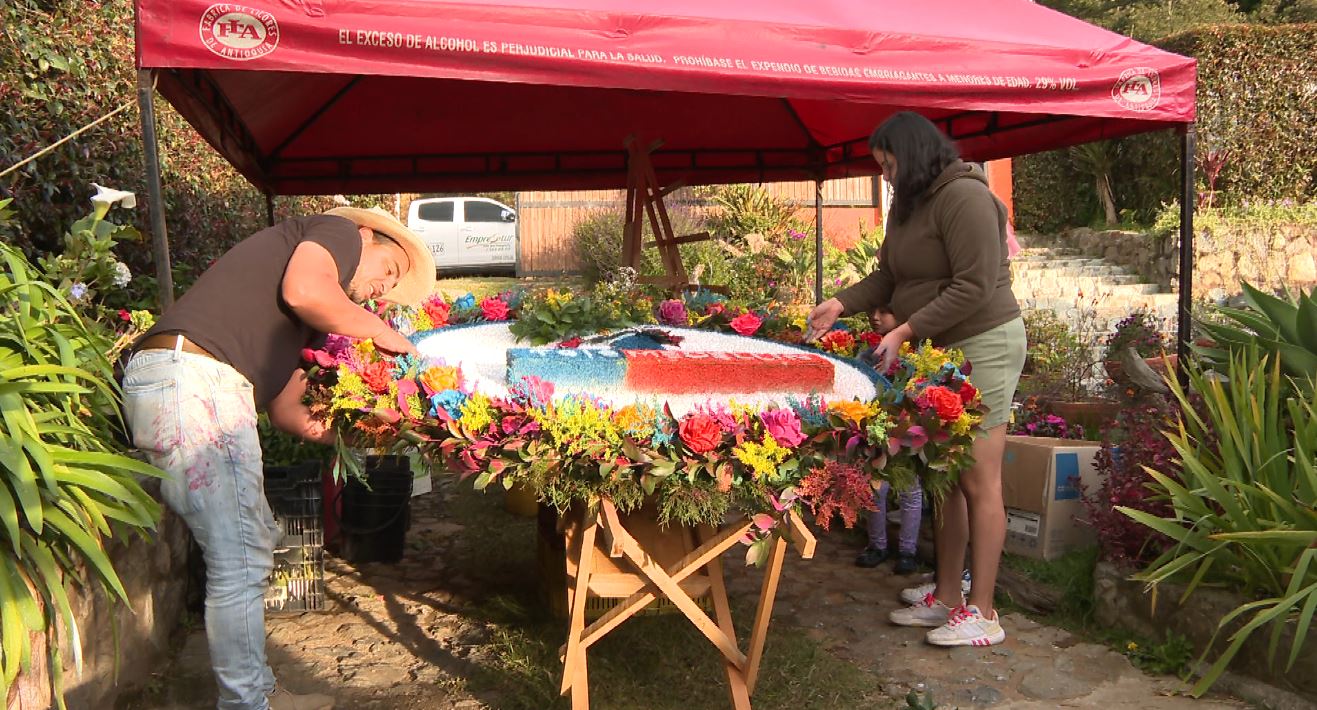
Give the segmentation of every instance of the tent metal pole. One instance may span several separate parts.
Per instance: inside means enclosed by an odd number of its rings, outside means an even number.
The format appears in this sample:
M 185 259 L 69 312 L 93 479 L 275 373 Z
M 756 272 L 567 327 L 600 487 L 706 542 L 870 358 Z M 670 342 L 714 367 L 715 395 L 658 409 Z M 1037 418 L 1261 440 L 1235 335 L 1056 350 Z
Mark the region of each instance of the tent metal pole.
M 273 227 L 275 223 L 275 209 L 274 195 L 270 192 L 266 191 L 265 196 L 266 208 L 267 226 Z
M 162 313 L 174 303 L 174 295 L 168 238 L 163 200 L 153 97 L 154 91 L 154 70 L 142 69 L 138 71 L 137 91 L 144 153 L 153 246 L 153 259 L 155 263 L 159 307 Z
M 815 216 L 816 220 L 815 249 L 816 262 L 815 267 L 815 301 L 816 305 L 823 302 L 823 263 L 824 259 L 823 238 L 823 193 L 822 180 L 815 180 Z
M 1178 377 L 1182 386 L 1187 386 L 1188 380 L 1187 366 L 1192 336 L 1193 270 L 1194 266 L 1193 219 L 1196 199 L 1195 190 L 1195 160 L 1196 132 L 1194 124 L 1189 124 L 1181 130 L 1181 172 L 1182 180 L 1180 200 L 1179 276 L 1178 283 L 1179 291 L 1177 333 Z

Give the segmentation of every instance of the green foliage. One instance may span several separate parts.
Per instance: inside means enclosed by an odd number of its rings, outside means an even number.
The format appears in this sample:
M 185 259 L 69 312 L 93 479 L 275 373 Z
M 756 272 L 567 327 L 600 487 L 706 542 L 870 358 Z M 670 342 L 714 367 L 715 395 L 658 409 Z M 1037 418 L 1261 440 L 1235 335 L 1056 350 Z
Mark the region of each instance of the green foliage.
M 264 412 L 258 416 L 258 431 L 263 466 L 292 467 L 312 459 L 326 464 L 332 459 L 333 447 L 311 443 L 279 430 L 272 425 Z
M 778 235 L 799 226 L 794 217 L 794 211 L 790 205 L 756 186 L 747 184 L 736 184 L 712 188 L 711 199 L 716 208 L 706 221 L 712 234 L 735 243 L 743 241 L 746 235 L 755 234 L 767 236 Z
M 1164 49 L 1198 58 L 1198 158 L 1200 163 L 1210 150 L 1227 155 L 1214 188 L 1226 195 L 1230 204 L 1239 204 L 1246 199 L 1312 201 L 1317 192 L 1317 123 L 1310 119 L 1317 114 L 1317 92 L 1313 87 L 1313 57 L 1317 55 L 1317 24 L 1276 26 L 1218 26 L 1168 38 L 1158 43 Z
M 1187 637 L 1169 631 L 1164 640 L 1141 643 L 1132 640 L 1128 642 L 1123 650 L 1134 666 L 1148 673 L 1160 675 L 1168 674 L 1179 675 L 1184 673 L 1194 655 L 1194 647 Z
M 1214 340 L 1214 344 L 1196 347 L 1197 354 L 1212 367 L 1223 369 L 1237 356 L 1255 348 L 1260 348 L 1282 367 L 1284 371 L 1301 390 L 1311 394 L 1317 381 L 1317 289 L 1295 295 L 1288 299 L 1276 297 L 1243 283 L 1244 306 L 1240 308 L 1219 307 L 1214 311 L 1231 322 L 1225 323 L 1203 320 L 1198 325 Z
M 1234 209 L 1263 202 L 1283 205 L 1285 200 L 1301 204 L 1311 203 L 1317 195 L 1317 126 L 1309 118 L 1317 112 L 1317 93 L 1312 90 L 1311 56 L 1317 55 L 1317 27 L 1311 24 L 1282 26 L 1232 25 L 1206 27 L 1158 41 L 1161 48 L 1198 59 L 1197 179 L 1205 192 L 1210 179 L 1213 205 Z M 1021 231 L 1050 232 L 1091 223 L 1102 216 L 1090 173 L 1075 165 L 1067 151 L 1051 151 L 1021 157 L 1015 161 L 1014 178 L 1016 221 Z M 1119 213 L 1131 215 L 1136 222 L 1151 222 L 1166 213 L 1162 206 L 1175 200 L 1179 192 L 1178 141 L 1169 131 L 1161 131 L 1118 140 L 1119 154 L 1111 169 L 1111 190 Z
M 118 108 L 136 103 L 133 33 L 134 15 L 132 0 L 16 0 L 0 4 L 0 166 L 10 166 Z M 183 288 L 228 247 L 266 226 L 264 197 L 241 176 L 163 100 L 157 97 L 156 106 L 162 177 L 176 288 Z M 0 227 L 0 236 L 30 256 L 61 252 L 64 227 L 84 215 L 88 186 L 95 182 L 146 195 L 146 187 L 138 111 L 130 107 L 0 180 L 0 197 L 15 198 L 17 217 L 10 229 Z M 118 256 L 136 276 L 127 295 L 138 305 L 155 300 L 151 249 L 131 249 Z M 280 198 L 276 218 L 323 211 L 335 205 L 328 198 Z M 354 204 L 392 206 L 393 196 L 353 198 Z M 149 236 L 149 214 L 144 210 L 134 215 L 134 226 Z
M 1073 401 L 1083 399 L 1087 391 L 1087 382 L 1091 376 L 1094 363 L 1091 349 L 1052 310 L 1028 310 L 1023 314 L 1028 345 L 1023 373 L 1028 376 L 1022 379 L 1019 390 L 1022 395 L 1058 396 Z
M 1175 514 L 1165 518 L 1120 506 L 1119 511 L 1172 539 L 1175 544 L 1137 576 L 1153 586 L 1172 580 L 1188 580 L 1182 601 L 1204 584 L 1227 584 L 1255 600 L 1241 605 L 1221 619 L 1216 636 L 1228 633 L 1228 643 L 1192 690 L 1196 696 L 1206 692 L 1253 633 L 1269 625 L 1268 661 L 1274 664 L 1284 632 L 1294 632 L 1285 667 L 1291 670 L 1311 629 L 1317 599 L 1317 395 L 1293 396 L 1282 375 L 1280 364 L 1254 347 L 1232 353 L 1222 373 L 1191 366 L 1189 390 L 1183 389 L 1175 379 L 1168 380 L 1183 409 L 1178 429 L 1165 432 L 1183 464 L 1176 477 L 1149 469 L 1155 491 L 1169 499 Z M 1216 637 L 1202 655 L 1206 659 L 1216 645 Z
M 0 307 L 8 316 L 0 321 L 0 547 L 6 551 L 0 559 L 0 665 L 3 670 L 2 688 L 7 691 L 21 668 L 30 666 L 30 634 L 46 634 L 51 682 L 59 706 L 63 708 L 61 633 L 69 642 L 77 669 L 81 670 L 81 641 L 76 619 L 70 607 L 66 584 L 72 579 L 101 589 L 108 598 L 127 602 L 126 593 L 105 550 L 107 538 L 152 530 L 159 518 L 159 505 L 139 486 L 138 476 L 160 476 L 159 470 L 122 454 L 113 442 L 121 424 L 109 363 L 104 354 L 112 344 L 96 324 L 83 320 L 77 307 L 53 286 L 40 280 L 34 267 L 13 247 L 0 243 Z
M 653 321 L 652 302 L 647 298 L 638 297 L 627 292 L 628 285 L 604 282 L 597 285 L 590 294 L 580 295 L 550 289 L 543 293 L 528 296 L 521 302 L 519 318 L 508 328 L 519 339 L 538 346 L 573 337 L 583 337 Z

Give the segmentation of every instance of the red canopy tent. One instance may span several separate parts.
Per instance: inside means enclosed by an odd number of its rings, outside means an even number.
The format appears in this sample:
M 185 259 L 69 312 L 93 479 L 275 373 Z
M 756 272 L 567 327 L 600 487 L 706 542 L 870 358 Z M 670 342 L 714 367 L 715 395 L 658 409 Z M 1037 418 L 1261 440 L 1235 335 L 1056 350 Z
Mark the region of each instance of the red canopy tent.
M 1183 127 L 1185 194 L 1192 196 L 1192 123 L 1194 119 L 1195 61 L 1147 46 L 1024 0 L 947 0 L 916 2 L 857 0 L 726 2 L 687 0 L 547 0 L 436 2 L 417 0 L 243 0 L 244 4 L 191 0 L 137 0 L 137 54 L 149 168 L 155 164 L 151 82 L 222 155 L 267 195 L 513 189 L 617 188 L 626 186 L 628 134 L 663 139 L 652 160 L 661 180 L 700 184 L 837 178 L 877 172 L 866 145 L 871 128 L 896 111 L 914 109 L 940 124 L 970 160 L 986 160 L 1170 127 Z M 1192 234 L 1181 231 L 1182 335 L 1188 308 Z M 153 209 L 157 244 L 165 243 L 162 210 Z M 153 207 L 158 207 L 158 175 L 152 174 Z M 1192 199 L 1185 199 L 1184 229 L 1188 229 Z M 168 251 L 157 248 L 164 276 Z

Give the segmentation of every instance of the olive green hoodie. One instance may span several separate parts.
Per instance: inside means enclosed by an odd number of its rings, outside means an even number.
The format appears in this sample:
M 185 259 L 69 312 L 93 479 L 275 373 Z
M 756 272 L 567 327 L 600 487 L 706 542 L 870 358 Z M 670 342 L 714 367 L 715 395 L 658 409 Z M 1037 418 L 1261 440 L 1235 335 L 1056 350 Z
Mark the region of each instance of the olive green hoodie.
M 1007 213 L 1004 205 L 989 191 L 985 177 L 979 169 L 959 160 L 948 166 L 922 195 L 919 203 L 903 225 L 889 217 L 877 271 L 836 295 L 848 315 L 880 308 L 894 313 L 898 323 L 909 322 L 917 342 L 929 338 L 938 346 L 953 344 L 1017 318 L 1021 314 L 1012 290 L 1006 238 Z

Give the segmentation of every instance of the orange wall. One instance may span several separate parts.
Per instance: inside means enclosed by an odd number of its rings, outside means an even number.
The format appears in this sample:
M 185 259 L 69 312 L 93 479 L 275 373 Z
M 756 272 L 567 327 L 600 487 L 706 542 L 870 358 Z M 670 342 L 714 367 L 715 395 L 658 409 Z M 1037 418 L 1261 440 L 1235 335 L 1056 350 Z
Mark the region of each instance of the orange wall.
M 1008 213 L 1008 218 L 1013 225 L 1014 219 L 1012 188 L 1012 164 L 1010 158 L 986 162 L 987 174 L 990 190 L 1005 203 Z

